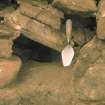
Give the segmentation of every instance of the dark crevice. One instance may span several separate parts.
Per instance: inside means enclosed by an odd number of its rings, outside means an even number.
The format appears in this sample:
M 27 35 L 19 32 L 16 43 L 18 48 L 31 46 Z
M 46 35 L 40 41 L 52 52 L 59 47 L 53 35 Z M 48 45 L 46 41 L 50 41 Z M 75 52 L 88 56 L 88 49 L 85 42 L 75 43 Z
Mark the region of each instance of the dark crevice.
M 97 30 L 96 29 L 96 24 L 97 26 L 96 19 L 95 17 L 88 17 L 90 18 L 85 18 L 87 19 L 83 22 L 83 26 L 93 31 Z
M 81 25 L 85 28 L 87 28 L 94 31 L 96 28 L 96 17 L 90 16 L 92 17 L 84 17 L 78 14 L 72 14 L 70 15 L 66 14 L 64 16 L 64 20 L 62 20 L 64 24 L 65 23 L 67 19 L 71 19 L 74 24 L 73 25 L 77 26 L 78 28 L 80 24 Z
M 98 7 L 98 5 L 100 1 L 101 0 L 96 0 L 96 4 Z
M 83 31 L 87 30 L 89 30 L 90 33 L 92 33 L 96 34 L 96 28 L 97 26 L 96 17 L 91 17 L 93 16 L 89 17 L 84 17 L 77 14 L 71 14 L 67 15 L 69 14 L 64 14 L 64 19 L 61 20 L 61 31 L 65 32 L 65 28 L 67 19 L 71 19 L 72 20 L 73 30 L 73 31 L 77 31 L 81 29 L 81 31 L 85 32 L 84 33 L 84 34 L 88 34 L 88 33 Z
M 82 41 L 82 36 L 81 35 L 77 34 L 80 36 L 77 36 L 75 37 L 75 34 L 73 34 L 74 36 L 72 36 L 72 38 L 74 42 L 74 47 L 81 47 L 85 45 L 89 41 L 93 38 L 96 33 L 96 29 L 97 25 L 96 21 L 96 17 L 90 16 L 92 17 L 88 17 L 82 16 L 78 14 L 71 14 L 67 15 L 69 14 L 64 14 L 64 19 L 61 20 L 62 25 L 61 28 L 61 32 L 62 30 L 65 31 L 65 28 L 67 19 L 71 19 L 72 20 L 73 30 L 74 33 L 80 31 L 78 32 L 81 32 L 82 35 L 83 33 L 85 38 L 84 41 L 85 39 L 84 43 L 82 43 L 78 42 L 78 40 L 82 42 L 81 39 Z
M 33 60 L 41 62 L 49 62 L 56 61 L 60 59 L 60 53 L 54 50 L 39 43 L 33 41 L 23 35 L 22 35 L 15 40 L 14 41 L 13 50 L 13 54 L 17 55 L 18 56 L 22 59 L 23 62 L 26 62 L 30 60 Z
M 48 4 L 52 4 L 54 0 L 48 0 Z

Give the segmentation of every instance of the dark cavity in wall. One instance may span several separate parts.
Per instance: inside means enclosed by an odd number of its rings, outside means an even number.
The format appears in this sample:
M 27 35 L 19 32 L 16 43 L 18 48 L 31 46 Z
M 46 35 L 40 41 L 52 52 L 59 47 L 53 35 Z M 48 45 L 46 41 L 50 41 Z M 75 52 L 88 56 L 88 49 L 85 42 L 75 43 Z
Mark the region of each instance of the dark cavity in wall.
M 61 26 L 61 31 L 65 32 L 66 28 L 65 30 L 66 24 L 67 19 L 71 19 L 72 20 L 72 24 L 73 26 L 72 31 L 75 31 L 73 32 L 80 30 L 81 30 L 81 33 L 84 33 L 85 37 L 84 35 L 86 41 L 82 46 L 85 44 L 94 37 L 95 34 L 96 36 L 96 29 L 97 25 L 96 21 L 96 17 L 95 17 L 92 15 L 87 17 L 83 14 L 78 14 L 72 13 L 74 14 L 64 14 L 64 19 L 61 20 L 62 25 Z M 75 42 L 74 40 L 74 47 L 80 47 L 77 40 L 77 42 Z M 77 37 L 79 37 L 78 35 Z M 86 31 L 87 30 L 89 31 Z M 87 36 L 88 35 L 90 36 Z
M 64 18 L 63 23 L 65 23 L 67 19 L 71 19 L 73 24 L 73 26 L 79 27 L 80 25 L 84 27 L 82 28 L 87 28 L 93 31 L 95 31 L 96 27 L 96 17 L 92 16 L 86 17 L 82 15 L 84 14 L 77 14 L 73 13 L 75 14 L 64 14 Z
M 39 43 L 35 42 L 28 38 L 23 35 L 22 35 L 19 37 L 15 40 L 14 39 L 13 50 L 13 54 L 14 54 L 20 57 L 24 63 L 30 60 L 33 60 L 41 62 L 47 62 L 58 61 L 60 58 L 60 53 L 54 50 Z
M 16 9 L 20 6 L 19 1 L 20 0 L 0 0 L 0 10 L 4 9 L 6 7 L 11 6 L 15 7 L 13 8 Z

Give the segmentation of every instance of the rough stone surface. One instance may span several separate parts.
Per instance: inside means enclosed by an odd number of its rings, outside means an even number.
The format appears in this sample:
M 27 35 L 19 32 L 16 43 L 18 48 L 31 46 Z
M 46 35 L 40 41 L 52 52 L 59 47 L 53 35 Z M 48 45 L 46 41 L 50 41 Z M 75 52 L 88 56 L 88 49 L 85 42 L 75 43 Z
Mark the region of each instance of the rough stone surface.
M 104 75 L 105 70 L 104 66 L 105 62 L 104 54 L 105 46 L 104 47 L 105 42 L 100 40 L 96 38 L 93 38 L 91 42 L 87 43 L 80 51 L 78 58 L 78 59 L 74 65 L 73 69 L 74 79 L 74 85 L 78 99 L 86 101 L 96 101 L 103 100 L 105 96 L 104 94 L 104 90 L 105 86 L 104 79 L 105 76 Z
M 12 41 L 9 39 L 4 38 L 0 38 L 0 57 L 4 57 L 7 58 L 11 56 L 12 54 Z
M 0 58 L 0 88 L 3 87 L 8 84 L 13 80 L 14 80 L 15 77 L 16 79 L 17 74 L 19 71 L 22 64 L 20 59 L 17 57 L 13 57 L 6 59 Z
M 23 28 L 22 33 L 27 37 L 46 46 L 47 46 L 61 52 L 63 48 L 64 48 L 67 43 L 65 34 L 57 30 L 53 29 L 49 27 L 44 24 L 42 24 L 39 22 L 35 20 L 30 20 L 30 23 L 26 26 L 28 27 Z
M 55 8 L 50 7 L 52 6 L 37 5 L 32 5 L 28 3 L 24 3 L 26 2 L 22 3 L 21 7 L 20 8 L 20 13 L 22 13 L 22 14 L 34 19 L 40 21 L 40 22 L 45 24 L 53 28 L 60 30 L 61 24 L 61 19 L 65 18 L 64 17 L 63 13 Z
M 72 10 L 82 12 L 90 12 L 98 10 L 97 9 L 95 2 L 95 0 L 90 0 L 86 1 L 82 0 L 54 0 L 53 3 L 54 6 L 59 8 L 65 12 L 66 13 L 71 11 L 69 10 Z
M 60 32 L 61 22 L 61 18 L 63 18 L 63 13 L 58 10 L 51 7 L 52 6 L 43 7 L 43 8 L 37 5 L 35 6 L 32 5 L 24 2 L 19 2 L 22 3 L 18 10 L 12 12 L 9 14 L 8 12 L 5 16 L 5 20 L 4 23 L 13 30 L 14 30 L 15 34 L 12 35 L 14 35 L 14 39 L 21 34 L 21 33 L 25 35 L 29 38 L 37 42 L 44 44 L 44 45 L 54 49 L 58 51 L 61 51 L 65 46 L 66 43 L 67 45 L 66 37 L 63 32 Z M 57 27 L 59 27 L 59 31 L 58 29 Z M 36 10 L 37 12 L 33 11 Z
M 97 35 L 99 39 L 105 39 L 105 0 L 101 0 L 98 7 L 97 20 Z
M 12 29 L 7 26 L 3 24 L 0 24 L 0 57 L 8 58 L 9 57 L 12 55 L 12 44 L 13 46 L 12 40 L 14 39 L 14 35 L 16 37 L 14 32 L 15 31 L 11 30 Z
M 51 105 L 72 105 L 73 101 L 73 95 L 72 78 L 72 74 L 69 68 L 64 68 L 59 64 L 55 62 L 56 63 L 41 63 L 33 62 L 35 63 L 29 62 L 28 63 L 24 65 L 17 77 L 16 81 L 15 81 L 11 84 L 6 87 L 7 88 L 0 89 L 0 105 L 21 105 L 44 105 L 42 104 Z M 48 67 L 49 64 L 49 69 Z
M 90 100 L 97 101 L 104 100 L 105 96 L 105 91 L 104 93 L 105 89 L 104 91 L 105 87 L 105 80 L 104 82 L 105 78 L 105 67 L 104 69 L 105 65 L 103 64 L 94 64 L 92 65 L 88 68 L 86 73 L 82 78 L 81 80 L 77 91 L 80 98 L 84 100 Z

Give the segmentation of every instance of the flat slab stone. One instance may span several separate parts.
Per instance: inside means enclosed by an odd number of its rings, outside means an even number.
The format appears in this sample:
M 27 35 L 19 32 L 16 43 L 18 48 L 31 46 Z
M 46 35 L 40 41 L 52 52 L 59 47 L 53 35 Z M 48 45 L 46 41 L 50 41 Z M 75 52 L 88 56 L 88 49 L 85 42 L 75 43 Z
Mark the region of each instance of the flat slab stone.
M 97 6 L 96 5 L 95 0 L 86 0 L 88 1 L 84 0 L 53 0 L 53 5 L 58 8 L 62 10 L 66 13 L 69 13 L 71 10 L 81 12 L 93 12 L 97 10 Z

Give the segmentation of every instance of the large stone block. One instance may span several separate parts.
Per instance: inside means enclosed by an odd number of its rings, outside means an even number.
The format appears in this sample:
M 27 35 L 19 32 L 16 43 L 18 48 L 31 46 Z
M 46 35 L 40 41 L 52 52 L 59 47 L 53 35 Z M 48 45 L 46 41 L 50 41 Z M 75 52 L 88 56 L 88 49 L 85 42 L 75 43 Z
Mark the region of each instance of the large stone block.
M 69 14 L 70 10 L 82 12 L 93 12 L 97 10 L 96 4 L 95 0 L 86 0 L 88 1 L 84 0 L 54 0 L 53 4 L 54 6 L 59 8 L 65 12 L 66 14 L 68 12 Z
M 104 73 L 105 75 L 105 66 L 104 68 L 105 60 L 105 56 L 104 58 L 105 50 L 105 45 L 104 47 L 105 42 L 100 40 L 96 38 L 93 38 L 92 41 L 91 41 L 84 46 L 80 51 L 78 58 L 78 59 L 74 65 L 73 69 L 74 79 L 74 85 L 76 94 L 79 100 L 90 101 L 90 102 L 93 101 L 99 101 L 104 100 L 105 94 L 104 95 L 105 91 L 104 90 L 105 86 L 104 77 L 105 77 Z
M 21 5 L 20 9 L 20 13 L 29 17 L 30 18 L 34 19 L 41 22 L 42 23 L 43 23 L 56 29 L 60 29 L 61 25 L 61 20 L 64 16 L 62 12 L 54 8 L 51 8 L 53 7 L 46 5 L 48 6 L 43 5 L 39 4 L 41 5 L 35 4 L 37 5 L 32 5 L 28 3 L 24 2 L 22 2 Z
M 38 42 L 46 46 L 56 50 L 58 51 L 62 51 L 62 50 L 65 46 L 67 44 L 66 37 L 63 32 L 61 32 L 52 28 L 47 26 L 47 25 L 41 23 L 35 20 L 30 20 L 30 22 L 22 31 L 23 34 L 27 37 L 33 40 L 34 41 Z
M 5 86 L 10 83 L 10 82 L 16 78 L 16 76 L 20 69 L 21 65 L 22 64 L 20 59 L 17 57 L 13 57 L 6 59 L 0 58 L 0 88 L 1 88 Z
M 104 100 L 105 96 L 105 67 L 104 69 L 105 65 L 103 64 L 96 64 L 92 65 L 88 68 L 86 73 L 81 80 L 79 86 L 77 90 L 78 96 L 81 100 L 86 100 L 95 101 L 99 101 Z
M 7 58 L 11 56 L 12 52 L 12 40 L 11 40 L 7 38 L 8 39 L 4 38 L 0 38 L 0 57 L 4 57 Z

